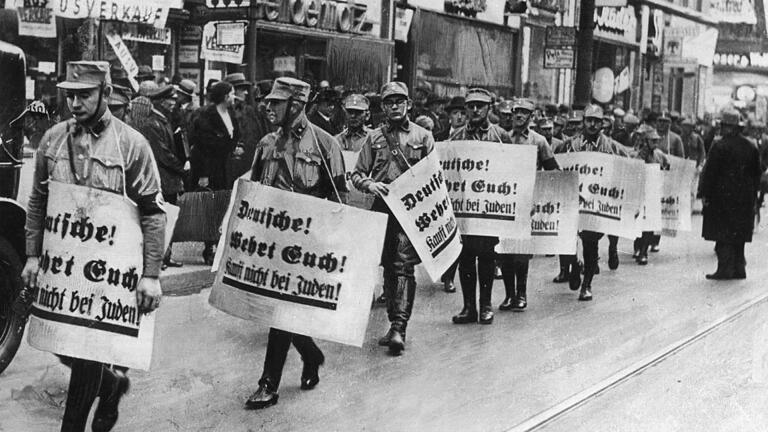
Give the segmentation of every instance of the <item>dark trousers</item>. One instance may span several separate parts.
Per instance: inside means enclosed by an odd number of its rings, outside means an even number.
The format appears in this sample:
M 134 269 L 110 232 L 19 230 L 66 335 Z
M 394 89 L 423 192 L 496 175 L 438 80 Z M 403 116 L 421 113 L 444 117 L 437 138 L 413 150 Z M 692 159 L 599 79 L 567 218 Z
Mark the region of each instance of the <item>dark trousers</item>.
M 112 395 L 118 385 L 118 377 L 113 370 L 127 371 L 127 368 L 119 367 L 110 368 L 110 366 L 99 362 L 62 356 L 59 356 L 60 361 L 71 369 L 71 373 L 64 415 L 62 421 L 61 432 L 84 432 L 89 414 L 96 397 L 106 398 Z
M 453 282 L 459 264 L 459 260 L 457 259 L 446 271 L 442 276 L 441 279 L 442 283 Z
M 654 235 L 652 231 L 643 231 L 642 236 L 635 239 L 634 244 L 634 249 L 638 252 L 638 256 L 647 258 L 648 254 L 648 250 L 652 243 Z
M 615 252 L 617 251 L 618 237 L 613 235 L 608 235 L 609 245 L 609 252 Z
M 499 240 L 497 237 L 462 235 L 462 251 L 459 257 L 459 273 L 462 292 L 464 297 L 465 307 L 476 310 L 476 288 L 479 284 L 480 300 L 480 307 L 490 307 L 492 287 L 494 279 L 496 254 L 494 249 Z
M 527 281 L 530 260 L 533 256 L 529 254 L 500 254 L 499 258 L 503 282 L 504 282 L 506 297 L 513 298 L 519 295 L 526 295 Z M 563 257 L 571 257 L 567 255 L 561 255 L 561 263 Z
M 746 277 L 746 261 L 744 252 L 745 242 L 731 242 L 717 241 L 715 247 L 715 251 L 717 255 L 718 263 L 716 272 L 721 275 L 728 278 L 739 277 Z
M 324 356 L 322 352 L 311 337 L 290 332 L 274 328 L 270 328 L 263 372 L 258 384 L 265 385 L 272 391 L 277 391 L 279 387 L 288 351 L 291 343 L 296 349 L 305 363 L 316 364 L 322 364 L 324 361 Z
M 598 265 L 598 255 L 599 257 L 598 246 L 599 241 L 605 234 L 592 231 L 580 231 L 579 235 L 582 241 L 583 248 L 584 270 L 584 285 L 589 286 L 593 278 Z

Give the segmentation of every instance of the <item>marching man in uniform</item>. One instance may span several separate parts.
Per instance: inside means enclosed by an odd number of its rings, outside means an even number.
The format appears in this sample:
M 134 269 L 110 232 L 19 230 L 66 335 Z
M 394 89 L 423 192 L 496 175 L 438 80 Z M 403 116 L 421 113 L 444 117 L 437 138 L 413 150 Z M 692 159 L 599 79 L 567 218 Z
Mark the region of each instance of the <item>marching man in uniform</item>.
M 338 142 L 321 128 L 309 122 L 304 109 L 309 99 L 310 84 L 293 78 L 277 78 L 274 83 L 271 93 L 265 97 L 270 120 L 281 129 L 265 136 L 260 142 L 253 161 L 251 180 L 279 189 L 345 203 L 347 191 L 343 158 Z M 300 387 L 305 390 L 313 389 L 319 382 L 318 369 L 324 362 L 324 356 L 311 337 L 271 328 L 269 334 L 263 370 L 258 389 L 246 402 L 246 409 L 261 409 L 276 404 L 278 400 L 278 390 L 287 354 L 292 343 L 304 360 Z
M 27 289 L 36 289 L 48 201 L 48 182 L 53 181 L 79 185 L 125 195 L 138 206 L 143 237 L 143 272 L 136 290 L 139 311 L 150 312 L 159 306 L 162 294 L 159 280 L 166 220 L 161 192 L 159 173 L 150 146 L 143 136 L 112 115 L 107 106 L 112 90 L 108 63 L 95 61 L 67 62 L 66 80 L 57 86 L 66 92 L 68 106 L 74 118 L 54 125 L 44 136 L 37 154 L 33 187 L 29 202 L 26 226 L 26 239 L 27 261 L 22 273 L 22 278 Z M 61 361 L 72 369 L 61 432 L 84 432 L 91 406 L 98 395 L 99 400 L 92 423 L 93 432 L 111 431 L 117 421 L 119 400 L 128 390 L 129 380 L 125 374 L 126 369 L 89 360 L 61 356 Z
M 346 115 L 346 128 L 339 134 L 335 136 L 343 150 L 353 151 L 357 152 L 361 149 L 368 135 L 372 130 L 365 126 L 370 117 L 370 113 L 369 109 L 370 105 L 369 99 L 360 94 L 351 94 L 344 99 L 343 105 Z
M 382 105 L 387 118 L 387 123 L 371 132 L 362 147 L 352 178 L 353 185 L 361 191 L 376 195 L 372 210 L 389 214 L 382 258 L 382 265 L 384 269 L 384 292 L 389 320 L 391 324 L 388 333 L 378 341 L 379 345 L 388 346 L 392 355 L 399 355 L 405 347 L 406 329 L 412 311 L 416 286 L 414 268 L 420 261 L 415 249 L 395 217 L 391 215 L 386 204 L 381 197 L 387 195 L 389 191 L 387 185 L 395 180 L 412 166 L 428 155 L 434 149 L 434 140 L 430 132 L 408 120 L 407 115 L 412 106 L 407 86 L 403 83 L 394 81 L 386 84 L 381 89 Z

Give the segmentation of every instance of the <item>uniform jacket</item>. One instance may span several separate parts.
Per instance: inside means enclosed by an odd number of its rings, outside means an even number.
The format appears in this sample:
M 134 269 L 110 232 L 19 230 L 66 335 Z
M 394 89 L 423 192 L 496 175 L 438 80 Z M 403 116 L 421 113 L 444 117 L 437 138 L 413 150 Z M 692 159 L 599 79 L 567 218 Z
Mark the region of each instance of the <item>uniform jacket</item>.
M 390 183 L 399 177 L 407 168 L 405 161 L 411 166 L 417 163 L 431 152 L 434 147 L 434 140 L 430 132 L 410 121 L 404 121 L 401 125 L 395 125 L 387 124 L 372 131 L 368 136 L 359 154 L 357 163 L 352 174 L 352 181 L 355 187 L 361 191 L 368 192 L 368 185 L 373 182 Z M 397 146 L 397 155 L 393 155 L 383 134 L 389 134 Z M 394 158 L 400 158 L 397 162 Z
M 758 149 L 754 144 L 741 135 L 722 138 L 712 144 L 700 179 L 700 191 L 705 204 L 702 212 L 704 217 L 703 222 L 702 235 L 705 240 L 732 242 L 750 242 L 752 237 L 756 196 L 761 174 Z
M 317 126 L 309 122 L 305 114 L 301 114 L 293 123 L 289 130 L 280 129 L 265 136 L 259 144 L 254 157 L 251 175 L 251 180 L 260 182 L 265 185 L 331 200 L 345 202 L 347 192 L 345 167 L 339 144 L 334 138 Z M 336 192 L 340 193 L 338 198 Z
M 684 146 L 684 151 L 686 159 L 695 161 L 697 167 L 701 166 L 704 162 L 706 154 L 703 140 L 699 134 L 693 132 L 685 138 L 685 136 L 681 136 Z
M 197 119 L 195 128 L 196 138 L 195 150 L 198 154 L 194 160 L 199 164 L 196 170 L 196 177 L 209 177 L 209 187 L 213 190 L 224 190 L 232 188 L 232 183 L 228 183 L 227 168 L 227 162 L 236 144 L 242 138 L 238 122 L 233 109 L 228 110 L 233 126 L 233 133 L 231 138 L 225 125 L 214 104 L 210 104 L 202 109 Z
M 627 157 L 628 153 L 621 145 L 602 133 L 599 134 L 596 141 L 591 141 L 587 140 L 583 133 L 580 133 L 573 137 L 566 138 L 561 146 L 556 149 L 555 153 L 563 153 L 585 151 L 599 152 Z
M 665 134 L 661 134 L 661 140 L 660 149 L 666 153 L 677 157 L 686 158 L 685 149 L 683 144 L 682 139 L 678 134 L 670 130 Z
M 454 130 L 448 139 L 450 141 L 471 140 L 506 143 L 512 143 L 511 137 L 509 135 L 503 128 L 486 120 L 484 124 L 475 128 L 468 122 L 466 125 Z
M 535 145 L 537 148 L 537 169 L 545 168 L 549 170 L 553 169 L 557 169 L 557 164 L 554 158 L 554 154 L 549 144 L 544 136 L 530 129 L 525 129 L 522 133 L 518 133 L 515 129 L 507 133 L 509 133 L 512 143 L 516 144 Z
M 358 152 L 361 149 L 367 137 L 367 136 L 373 131 L 364 125 L 358 132 L 354 133 L 348 129 L 346 129 L 339 134 L 335 136 L 336 139 L 343 150 Z
M 57 124 L 47 131 L 41 140 L 37 153 L 32 191 L 29 199 L 26 226 L 26 252 L 28 256 L 38 256 L 42 253 L 43 229 L 47 206 L 49 180 L 72 184 L 78 184 L 70 168 L 70 158 L 67 139 L 71 133 L 75 168 L 81 173 L 88 172 L 88 176 L 80 180 L 81 185 L 122 195 L 124 193 L 137 205 L 141 215 L 141 225 L 144 236 L 144 276 L 158 277 L 162 258 L 164 233 L 166 220 L 162 208 L 162 199 L 159 173 L 149 144 L 141 134 L 115 117 L 107 110 L 92 131 L 87 131 L 71 119 Z M 123 168 L 126 182 L 123 182 Z

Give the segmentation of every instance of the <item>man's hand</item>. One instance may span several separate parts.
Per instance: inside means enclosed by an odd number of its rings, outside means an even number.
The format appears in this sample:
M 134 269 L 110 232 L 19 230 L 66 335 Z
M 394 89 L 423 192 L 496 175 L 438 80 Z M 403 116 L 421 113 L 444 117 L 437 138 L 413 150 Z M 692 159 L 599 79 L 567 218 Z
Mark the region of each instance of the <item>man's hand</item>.
M 150 278 L 142 277 L 139 282 L 136 293 L 137 297 L 137 303 L 140 313 L 147 313 L 151 312 L 159 307 L 162 295 L 160 283 L 158 278 Z
M 28 257 L 24 267 L 21 274 L 21 277 L 25 287 L 31 288 L 33 289 L 37 288 L 37 279 L 40 268 L 39 263 L 39 258 L 35 257 Z
M 190 171 L 191 167 L 191 164 L 189 160 L 187 160 L 184 165 L 183 170 L 186 171 Z
M 368 188 L 369 192 L 378 196 L 383 197 L 388 195 L 389 190 L 387 186 L 383 183 L 379 182 L 373 182 L 369 184 Z
M 236 146 L 233 152 L 234 154 L 234 156 L 242 156 L 245 152 L 244 148 L 241 146 Z
M 209 178 L 207 177 L 200 177 L 198 181 L 198 186 L 202 187 L 200 188 L 204 188 L 208 187 L 209 183 Z

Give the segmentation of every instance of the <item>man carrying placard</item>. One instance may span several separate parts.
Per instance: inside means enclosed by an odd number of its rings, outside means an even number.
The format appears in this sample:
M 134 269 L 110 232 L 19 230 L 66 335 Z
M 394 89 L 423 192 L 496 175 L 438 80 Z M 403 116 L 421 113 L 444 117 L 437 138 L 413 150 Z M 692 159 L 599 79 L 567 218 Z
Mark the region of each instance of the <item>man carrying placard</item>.
M 407 115 L 412 106 L 407 87 L 404 83 L 395 81 L 385 84 L 381 89 L 382 104 L 388 122 L 370 133 L 361 150 L 352 178 L 353 185 L 361 191 L 376 195 L 372 210 L 390 214 L 386 232 L 382 257 L 382 265 L 384 269 L 384 293 L 386 300 L 388 317 L 391 324 L 388 333 L 377 341 L 382 346 L 388 346 L 392 355 L 399 355 L 405 347 L 406 328 L 412 311 L 416 285 L 414 274 L 414 268 L 420 261 L 415 249 L 395 217 L 391 215 L 387 205 L 381 197 L 389 193 L 388 185 L 434 150 L 434 140 L 430 132 L 408 120 Z
M 641 160 L 647 164 L 659 164 L 662 169 L 669 169 L 669 161 L 667 155 L 659 149 L 661 138 L 655 129 L 649 126 L 646 126 L 637 132 L 642 134 L 639 147 L 631 153 L 633 157 Z M 647 265 L 648 261 L 648 250 L 653 240 L 653 231 L 643 231 L 641 237 L 635 239 L 633 257 L 639 265 Z
M 338 142 L 321 128 L 309 122 L 304 109 L 309 99 L 310 84 L 293 78 L 277 78 L 270 93 L 265 98 L 271 121 L 281 127 L 278 131 L 265 136 L 260 142 L 253 161 L 251 180 L 279 189 L 339 202 L 346 201 L 346 184 L 344 162 Z M 311 337 L 274 328 L 270 328 L 263 370 L 258 389 L 246 402 L 246 409 L 261 409 L 276 404 L 278 400 L 278 390 L 288 350 L 292 343 L 301 355 L 303 362 L 301 388 L 307 390 L 314 388 L 319 382 L 318 369 L 324 362 L 324 356 Z
M 370 113 L 369 109 L 370 105 L 369 99 L 360 94 L 351 94 L 344 99 L 343 104 L 343 108 L 346 114 L 346 128 L 339 134 L 335 137 L 341 146 L 343 150 L 358 152 L 361 148 L 371 130 L 364 125 L 370 117 Z
M 496 254 L 494 248 L 499 241 L 498 237 L 470 235 L 462 235 L 463 246 L 459 261 L 459 275 L 463 296 L 464 305 L 460 313 L 452 318 L 453 322 L 457 324 L 474 323 L 489 324 L 493 322 L 491 299 L 494 276 Z M 509 135 L 500 127 L 489 122 L 488 116 L 493 99 L 489 91 L 479 88 L 468 89 L 465 99 L 468 115 L 468 123 L 454 132 L 450 139 L 451 141 L 464 140 L 470 140 L 506 143 L 511 143 Z M 476 298 L 476 287 L 479 283 L 480 311 L 479 315 Z
M 583 129 L 579 134 L 565 140 L 558 153 L 579 152 L 600 152 L 620 156 L 627 154 L 617 147 L 621 146 L 607 136 L 601 133 L 603 114 L 602 108 L 595 105 L 589 105 L 584 111 Z M 582 241 L 583 248 L 584 270 L 583 280 L 581 280 L 579 301 L 592 301 L 591 283 L 598 267 L 598 241 L 603 237 L 603 233 L 586 230 L 582 230 L 579 235 Z M 576 256 L 560 257 L 571 264 L 570 276 L 572 277 L 570 287 L 573 290 L 579 289 L 579 285 L 574 283 L 578 278 L 579 267 L 576 261 Z M 563 262 L 561 260 L 561 274 Z
M 513 113 L 513 126 L 510 132 L 510 136 L 512 144 L 533 145 L 537 147 L 537 169 L 552 170 L 559 169 L 553 153 L 545 137 L 529 128 L 535 105 L 530 99 L 521 98 L 515 100 L 512 107 Z M 524 310 L 527 306 L 527 283 L 529 264 L 532 254 L 500 254 L 500 261 L 506 295 L 505 299 L 499 306 L 499 310 Z M 552 122 L 544 125 L 549 127 L 551 132 Z
M 159 279 L 166 219 L 163 209 L 159 173 L 149 145 L 144 137 L 111 114 L 107 105 L 112 92 L 108 63 L 92 61 L 67 62 L 66 80 L 58 85 L 65 93 L 73 118 L 53 126 L 43 137 L 37 154 L 33 188 L 30 196 L 26 227 L 27 261 L 21 276 L 27 289 L 37 289 L 45 225 L 47 215 L 49 182 L 68 183 L 127 196 L 138 208 L 143 239 L 143 272 L 136 288 L 137 305 L 140 312 L 147 313 L 159 307 L 162 294 Z M 61 361 L 72 369 L 61 431 L 83 431 L 92 405 L 96 397 L 100 397 L 91 428 L 97 432 L 111 430 L 117 421 L 119 401 L 128 389 L 129 381 L 123 368 L 110 366 L 96 361 L 62 356 Z M 115 220 L 120 219 L 122 215 L 114 214 Z M 66 287 L 73 291 L 78 287 Z

